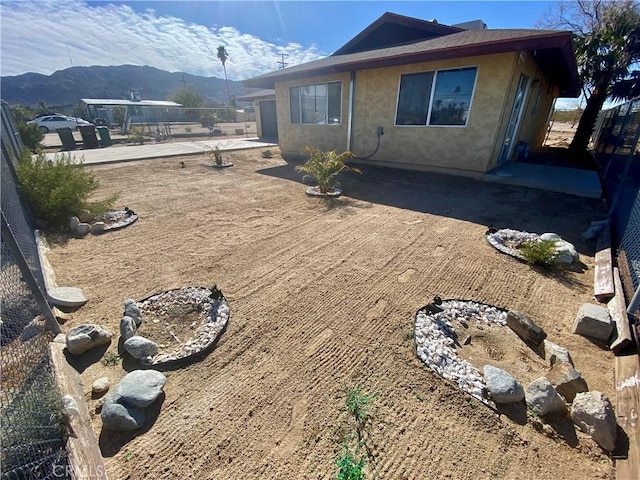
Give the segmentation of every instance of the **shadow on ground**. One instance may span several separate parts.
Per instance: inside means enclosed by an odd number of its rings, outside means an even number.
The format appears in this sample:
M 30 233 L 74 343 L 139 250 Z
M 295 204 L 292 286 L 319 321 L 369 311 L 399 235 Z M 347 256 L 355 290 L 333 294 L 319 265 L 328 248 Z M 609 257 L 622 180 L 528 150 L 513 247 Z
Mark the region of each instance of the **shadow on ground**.
M 496 228 L 509 228 L 537 233 L 554 232 L 573 244 L 580 253 L 593 255 L 595 246 L 586 242 L 581 236 L 592 220 L 603 218 L 607 212 L 603 201 L 578 197 L 566 194 L 500 184 L 487 183 L 464 177 L 434 173 L 410 171 L 373 166 L 359 166 L 364 175 L 346 172 L 340 178 L 340 187 L 346 193 L 332 205 L 328 203 L 327 208 L 334 208 L 348 198 L 441 216 L 450 217 Z M 293 181 L 302 184 L 302 176 L 293 170 L 297 162 L 290 162 L 285 165 L 257 170 L 258 173 Z

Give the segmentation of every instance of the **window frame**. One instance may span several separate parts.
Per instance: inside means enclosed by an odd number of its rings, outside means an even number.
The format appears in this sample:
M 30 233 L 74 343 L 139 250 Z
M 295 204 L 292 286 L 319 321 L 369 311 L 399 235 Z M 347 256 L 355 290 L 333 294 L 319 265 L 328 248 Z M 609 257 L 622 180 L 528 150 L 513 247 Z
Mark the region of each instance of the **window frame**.
M 293 85 L 288 88 L 289 92 L 289 116 L 290 124 L 297 125 L 328 126 L 341 126 L 343 117 L 342 100 L 343 91 L 342 88 L 343 80 L 337 80 L 320 83 Z M 325 85 L 327 93 L 325 107 L 326 111 L 327 121 L 323 123 L 311 123 L 303 122 L 302 101 L 302 92 L 305 87 L 315 87 L 319 85 Z M 334 118 L 329 116 L 330 95 L 329 94 L 331 84 L 338 84 L 340 87 L 340 92 L 338 97 L 339 101 L 339 123 L 329 123 L 329 118 Z M 297 103 L 298 109 L 298 115 L 299 121 L 294 122 L 291 114 L 292 110 L 292 104 L 291 100 L 292 96 L 292 89 L 298 89 L 298 99 Z
M 399 75 L 397 91 L 396 106 L 394 118 L 394 127 L 410 128 L 413 127 L 422 128 L 426 127 L 435 128 L 466 128 L 468 125 L 475 94 L 480 68 L 478 65 L 467 65 L 469 66 L 454 67 L 430 70 L 423 70 L 412 72 L 404 72 Z M 430 124 L 434 97 L 438 79 L 438 73 L 443 72 L 461 70 L 467 70 L 470 69 L 475 69 L 476 74 L 474 80 L 470 98 L 468 113 L 464 125 L 454 125 Z M 402 83 L 402 76 L 407 75 L 419 74 L 421 73 L 433 73 L 433 78 L 429 95 L 429 101 L 425 123 L 426 124 L 410 125 L 397 124 L 398 112 L 400 97 L 400 90 Z

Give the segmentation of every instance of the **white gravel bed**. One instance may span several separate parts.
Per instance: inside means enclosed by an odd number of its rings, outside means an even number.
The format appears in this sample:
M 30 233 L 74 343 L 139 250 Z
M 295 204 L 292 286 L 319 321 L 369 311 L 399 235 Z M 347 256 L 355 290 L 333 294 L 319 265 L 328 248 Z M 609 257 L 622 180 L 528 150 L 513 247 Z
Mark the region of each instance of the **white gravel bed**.
M 498 250 L 502 252 L 523 260 L 526 260 L 520 253 L 517 247 L 525 242 L 538 240 L 540 235 L 523 231 L 508 229 L 501 229 L 494 232 L 486 232 L 485 237 L 489 244 Z

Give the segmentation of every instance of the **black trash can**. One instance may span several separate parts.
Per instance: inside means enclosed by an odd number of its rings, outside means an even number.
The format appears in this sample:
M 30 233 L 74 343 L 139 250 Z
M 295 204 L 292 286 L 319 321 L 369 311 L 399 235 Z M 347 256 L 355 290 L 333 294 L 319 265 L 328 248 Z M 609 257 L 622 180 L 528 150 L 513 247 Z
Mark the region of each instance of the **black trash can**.
M 112 145 L 112 141 L 110 137 L 110 133 L 108 127 L 104 126 L 100 126 L 96 127 L 96 131 L 97 130 L 100 137 L 100 142 L 102 147 L 107 147 Z
M 77 145 L 71 128 L 67 127 L 63 127 L 56 130 L 62 143 L 62 148 L 66 151 L 75 150 L 77 147 Z
M 96 134 L 96 130 L 94 125 L 90 125 L 88 126 L 78 126 L 83 142 L 83 148 L 88 149 L 99 148 L 99 143 Z

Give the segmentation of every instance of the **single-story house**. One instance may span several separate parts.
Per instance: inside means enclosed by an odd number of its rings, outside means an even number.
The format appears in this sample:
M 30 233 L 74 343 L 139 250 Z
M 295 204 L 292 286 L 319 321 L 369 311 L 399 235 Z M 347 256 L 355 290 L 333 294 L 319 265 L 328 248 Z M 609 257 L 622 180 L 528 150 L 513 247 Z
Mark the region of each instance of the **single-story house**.
M 444 172 L 478 177 L 499 164 L 510 161 L 542 144 L 556 97 L 577 97 L 580 91 L 571 32 L 527 29 L 487 29 L 483 22 L 477 21 L 451 26 L 403 16 L 387 12 L 329 57 L 255 77 L 243 82 L 246 87 L 274 89 L 279 144 L 283 157 L 303 159 L 306 145 L 326 150 L 353 151 L 361 162 L 401 168 Z M 256 101 L 258 119 L 261 103 Z

